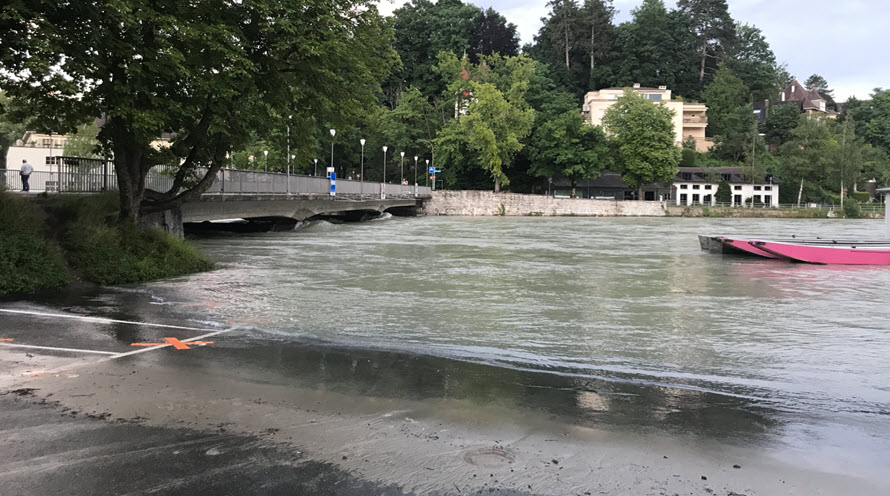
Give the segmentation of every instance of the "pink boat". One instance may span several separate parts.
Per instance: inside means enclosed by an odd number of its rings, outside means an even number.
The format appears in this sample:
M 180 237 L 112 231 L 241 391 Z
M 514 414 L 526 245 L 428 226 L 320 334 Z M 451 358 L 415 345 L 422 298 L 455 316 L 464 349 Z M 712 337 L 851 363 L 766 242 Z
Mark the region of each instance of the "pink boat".
M 870 265 L 890 265 L 890 244 L 881 244 L 873 243 L 860 246 L 853 244 L 847 245 L 805 244 L 786 242 L 755 240 L 748 243 L 753 248 L 771 254 L 775 257 L 801 262 L 817 264 Z

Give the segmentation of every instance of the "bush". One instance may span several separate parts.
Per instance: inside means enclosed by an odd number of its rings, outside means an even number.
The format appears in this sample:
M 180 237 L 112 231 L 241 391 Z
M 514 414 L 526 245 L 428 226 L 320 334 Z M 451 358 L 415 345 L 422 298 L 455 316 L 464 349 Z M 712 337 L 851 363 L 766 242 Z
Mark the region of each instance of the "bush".
M 871 203 L 871 197 L 870 193 L 866 192 L 852 192 L 848 194 L 848 198 L 854 199 L 860 203 Z
M 44 216 L 34 201 L 14 197 L 6 193 L 0 193 L 0 294 L 21 293 L 30 293 L 41 289 L 65 286 L 70 282 L 70 276 L 60 249 L 56 243 L 46 239 L 44 232 L 45 228 Z
M 101 284 L 116 284 L 142 282 L 209 270 L 215 267 L 213 263 L 198 253 L 191 245 L 156 228 L 141 228 L 130 222 L 119 221 L 117 215 L 117 197 L 113 194 L 85 197 L 54 197 L 51 207 L 55 218 L 64 225 L 63 244 L 73 268 L 86 279 Z
M 861 209 L 860 204 L 856 199 L 849 198 L 844 201 L 843 210 L 846 218 L 857 218 L 861 217 L 862 213 Z

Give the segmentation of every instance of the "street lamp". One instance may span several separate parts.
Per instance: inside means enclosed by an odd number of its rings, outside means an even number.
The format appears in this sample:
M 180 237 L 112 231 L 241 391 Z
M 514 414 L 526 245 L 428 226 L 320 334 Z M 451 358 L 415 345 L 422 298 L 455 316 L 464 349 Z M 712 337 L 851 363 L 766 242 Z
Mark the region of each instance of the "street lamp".
M 267 171 L 268 161 L 268 150 L 264 150 L 265 161 L 264 164 L 264 172 Z
M 382 182 L 385 183 L 386 181 L 386 155 L 388 148 L 387 146 L 383 146 L 382 149 L 384 153 L 383 170 L 383 177 Z
M 361 149 L 361 159 L 360 182 L 360 193 L 362 196 L 364 192 L 363 185 L 364 173 L 363 169 L 364 157 L 364 149 L 366 142 L 365 138 L 360 139 Z
M 403 151 L 399 154 L 401 155 L 400 174 L 400 185 L 402 185 L 404 181 L 404 176 L 403 172 L 404 160 L 405 152 Z
M 427 175 L 427 180 L 426 184 L 428 188 L 429 186 L 429 181 L 430 177 L 431 176 Z M 427 170 L 429 167 L 429 159 L 426 159 L 426 164 Z
M 317 176 L 317 165 L 318 159 L 316 158 L 315 157 L 314 162 L 315 165 L 314 172 L 313 176 Z
M 415 163 L 414 172 L 414 188 L 415 198 L 417 195 L 417 170 L 418 156 L 414 156 Z
M 331 166 L 329 167 L 333 168 L 334 166 L 334 139 L 336 135 L 336 130 L 334 129 L 330 129 L 330 133 L 332 137 L 331 150 Z
M 289 115 L 287 125 L 287 175 L 286 190 L 287 194 L 290 194 L 289 188 L 290 184 L 289 178 L 290 174 L 290 163 L 292 156 L 290 152 L 290 144 L 289 140 L 290 136 L 290 119 L 292 119 L 292 115 Z

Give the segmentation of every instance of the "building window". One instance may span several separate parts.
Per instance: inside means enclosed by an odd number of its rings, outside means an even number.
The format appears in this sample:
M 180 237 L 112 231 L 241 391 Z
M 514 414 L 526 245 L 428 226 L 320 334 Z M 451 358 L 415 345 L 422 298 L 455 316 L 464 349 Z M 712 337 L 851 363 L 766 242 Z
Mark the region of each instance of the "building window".
M 734 190 L 737 191 L 741 191 L 742 189 L 742 187 L 737 185 L 738 186 L 734 186 Z
M 662 95 L 660 94 L 644 94 L 644 98 L 651 100 L 658 101 L 662 100 Z
M 694 184 L 692 189 L 696 190 L 700 189 L 700 185 L 696 184 L 695 186 Z
M 684 172 L 682 173 L 681 174 L 681 178 L 684 180 L 688 181 L 692 179 L 692 173 Z
M 737 205 L 741 205 L 742 203 L 742 195 L 734 195 L 734 204 Z
M 727 174 L 725 173 L 723 174 L 722 175 L 722 179 L 727 182 L 731 180 L 731 174 Z
M 761 191 L 761 186 L 755 186 L 753 187 L 754 191 Z
M 772 190 L 771 186 L 765 186 L 762 188 L 766 191 L 770 191 Z
M 698 204 L 700 201 L 700 195 L 698 194 L 693 194 L 692 197 L 693 204 Z
M 706 190 L 710 190 L 712 189 L 712 185 L 708 184 L 709 185 L 705 185 L 704 188 Z
M 683 205 L 687 204 L 687 200 L 688 196 L 687 194 L 680 194 L 680 204 L 684 204 Z
M 684 184 L 681 184 L 680 187 L 680 189 L 688 189 L 688 185 Z
M 712 195 L 704 195 L 703 199 L 703 203 L 706 204 L 711 204 L 712 200 Z
M 753 201 L 755 204 L 759 204 L 762 203 L 760 195 L 756 195 L 753 197 Z
M 765 205 L 770 206 L 771 204 L 771 200 L 772 196 L 770 195 L 765 195 L 763 199 Z

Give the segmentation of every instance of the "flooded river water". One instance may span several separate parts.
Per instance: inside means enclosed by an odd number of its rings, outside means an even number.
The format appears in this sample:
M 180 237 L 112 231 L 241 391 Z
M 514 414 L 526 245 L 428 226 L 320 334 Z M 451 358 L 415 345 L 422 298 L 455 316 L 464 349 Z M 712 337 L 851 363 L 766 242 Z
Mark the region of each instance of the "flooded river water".
M 312 223 L 292 232 L 201 237 L 195 243 L 222 264 L 221 270 L 175 280 L 107 291 L 98 299 L 110 303 L 129 294 L 127 303 L 169 309 L 189 320 L 248 325 L 257 330 L 257 339 L 302 341 L 316 353 L 291 359 L 313 364 L 303 369 L 304 380 L 376 394 L 418 397 L 451 396 L 515 405 L 518 413 L 529 408 L 575 423 L 673 430 L 801 454 L 817 464 L 855 472 L 864 466 L 879 469 L 890 446 L 890 268 L 807 265 L 703 253 L 699 248 L 697 234 L 819 235 L 825 237 L 882 238 L 883 221 L 652 218 L 435 218 L 389 218 L 357 224 Z M 402 360 L 390 376 L 346 374 L 332 381 L 333 368 L 356 368 L 356 356 Z

